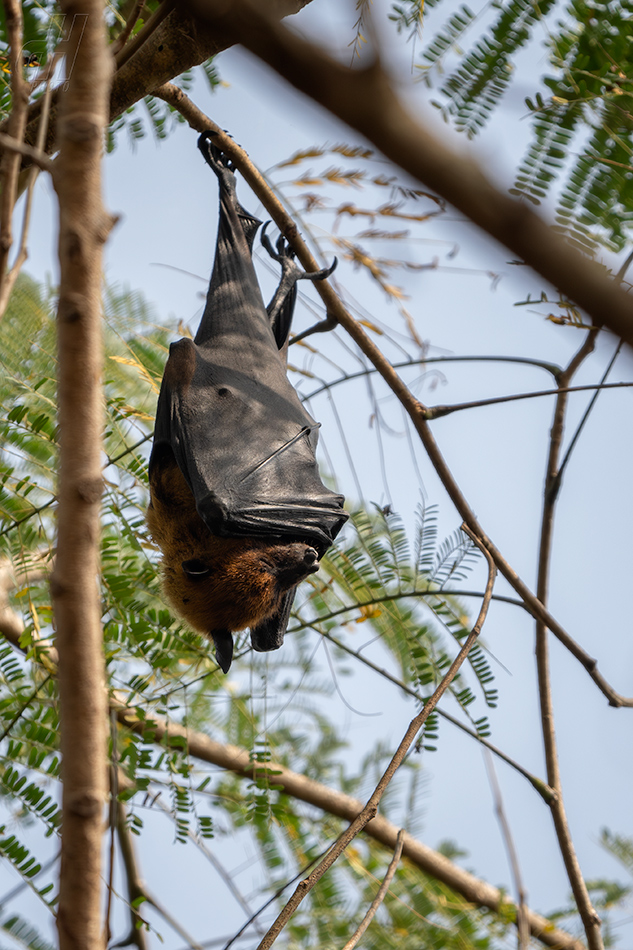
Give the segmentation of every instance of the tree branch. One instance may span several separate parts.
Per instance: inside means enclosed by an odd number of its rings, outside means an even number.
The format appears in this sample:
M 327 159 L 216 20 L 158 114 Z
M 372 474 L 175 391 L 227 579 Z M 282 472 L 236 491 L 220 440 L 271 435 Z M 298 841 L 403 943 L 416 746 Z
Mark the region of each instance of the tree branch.
M 425 408 L 425 414 L 428 421 L 443 417 L 457 411 L 474 408 L 478 408 L 534 398 L 556 395 L 563 391 L 559 386 L 557 389 L 515 394 L 472 401 L 458 404 L 446 405 L 437 405 Z M 633 387 L 633 382 L 602 383 L 568 387 L 564 391 L 567 393 L 589 391 L 594 391 L 596 396 L 602 390 L 625 388 Z
M 558 792 L 551 806 L 554 825 L 560 849 L 570 883 L 587 938 L 589 950 L 603 950 L 600 918 L 592 905 L 589 893 L 579 865 L 565 811 L 555 733 L 546 625 L 538 619 L 536 625 L 536 656 L 541 718 L 548 782 Z M 559 478 L 559 464 L 568 396 L 567 388 L 577 369 L 594 348 L 596 330 L 590 330 L 583 344 L 559 379 L 561 391 L 557 397 L 551 433 L 545 481 L 538 564 L 537 596 L 543 604 L 547 604 L 555 507 L 562 482 Z
M 233 43 L 228 37 L 214 29 L 210 29 L 190 15 L 181 4 L 172 4 L 170 0 L 164 0 L 155 15 L 151 29 L 142 30 L 143 40 L 139 45 L 135 37 L 117 54 L 120 65 L 113 78 L 109 103 L 109 121 L 112 121 L 146 96 L 157 86 L 204 62 Z M 281 18 L 298 12 L 311 0 L 266 0 L 266 6 L 271 15 Z M 32 145 L 36 140 L 42 100 L 35 100 L 29 107 L 25 136 L 27 143 Z M 59 90 L 55 90 L 44 150 L 50 154 L 57 148 L 55 131 Z M 0 132 L 8 132 L 7 121 L 0 124 Z M 31 163 L 27 158 L 23 167 Z
M 539 794 L 546 804 L 549 804 L 556 793 L 545 782 L 534 775 L 484 737 L 438 706 L 436 712 L 443 718 L 476 740 L 487 749 L 505 762 L 512 768 L 525 777 Z M 354 650 L 328 632 L 317 631 L 321 635 L 336 646 L 397 686 L 404 692 L 413 697 L 420 702 L 424 702 L 423 698 L 418 692 L 396 677 L 370 660 L 361 653 Z
M 21 269 L 28 256 L 27 243 L 30 221 L 34 188 L 39 169 L 43 167 L 52 172 L 54 166 L 43 152 L 43 148 L 48 121 L 48 116 L 52 90 L 50 83 L 48 83 L 43 96 L 44 102 L 38 130 L 37 146 L 33 149 L 23 143 L 18 143 L 9 137 L 0 134 L 0 144 L 4 143 L 8 149 L 24 154 L 24 150 L 29 149 L 33 163 L 27 174 L 26 194 L 19 248 L 13 264 L 0 285 L 0 319 L 5 311 L 12 291 Z
M 33 164 L 45 171 L 52 173 L 54 168 L 54 164 L 51 160 L 40 148 L 34 147 L 14 139 L 10 136 L 0 132 L 0 145 L 8 152 L 14 153 L 17 157 L 22 156 L 29 158 Z
M 385 899 L 389 886 L 394 876 L 402 854 L 404 830 L 400 829 L 397 834 L 396 847 L 391 861 L 384 879 L 375 898 L 370 906 L 365 917 L 353 935 L 344 945 L 343 950 L 353 950 L 369 926 L 379 907 Z
M 164 748 L 173 740 L 175 747 L 182 749 L 184 740 L 189 756 L 251 781 L 256 778 L 257 764 L 253 763 L 248 750 L 225 743 L 217 742 L 206 735 L 157 716 L 150 717 L 145 713 L 139 718 L 131 708 L 111 699 L 110 705 L 122 726 Z M 503 892 L 476 877 L 405 832 L 403 854 L 416 867 L 438 880 L 473 904 L 506 915 L 514 906 Z M 286 794 L 343 820 L 352 821 L 364 807 L 360 801 L 295 772 L 278 763 L 271 762 L 267 765 L 274 773 L 275 783 Z M 525 907 L 531 935 L 552 950 L 586 950 L 583 944 L 568 933 L 553 926 L 551 921 Z M 379 814 L 364 829 L 365 833 L 391 850 L 395 850 L 398 828 Z M 34 653 L 34 660 L 56 674 L 57 653 L 54 648 L 43 646 Z M 7 638 L 16 648 L 24 652 L 19 643 L 23 627 Z M 263 910 L 287 887 L 290 881 L 264 905 Z M 248 927 L 249 920 L 238 934 Z
M 505 845 L 517 897 L 517 914 L 518 950 L 529 950 L 529 927 L 526 912 L 526 896 L 522 881 L 519 862 L 510 826 L 505 813 L 501 793 L 492 758 L 488 750 L 484 751 L 484 759 L 493 796 L 495 810 Z
M 440 683 L 417 716 L 412 720 L 399 746 L 366 804 L 342 834 L 319 864 L 299 885 L 259 945 L 257 950 L 268 950 L 301 902 L 329 869 L 351 842 L 377 814 L 378 806 L 395 773 L 400 766 L 420 730 L 457 674 L 480 633 L 487 614 L 496 574 L 495 566 L 489 554 L 484 550 L 489 566 L 488 580 L 482 605 L 475 625 Z M 461 526 L 479 547 L 479 543 L 466 526 Z
M 59 663 L 58 673 L 63 785 L 62 800 L 63 825 L 58 920 L 60 950 L 96 950 L 104 946 L 101 919 L 101 847 L 106 786 L 106 734 L 107 712 L 99 598 L 101 462 L 102 392 L 100 384 L 102 368 L 101 313 L 102 248 L 113 222 L 102 207 L 100 167 L 112 69 L 107 49 L 103 7 L 99 0 L 62 0 L 61 9 L 69 18 L 80 13 L 86 22 L 79 42 L 78 31 L 71 32 L 67 62 L 74 64 L 60 100 L 59 151 L 54 182 L 59 202 L 60 292 L 58 310 L 58 371 L 60 458 L 57 554 L 51 585 Z
M 145 899 L 145 893 L 137 862 L 136 853 L 130 830 L 127 823 L 127 816 L 124 804 L 116 800 L 116 829 L 120 853 L 125 871 L 130 917 L 130 934 L 112 946 L 123 947 L 134 945 L 140 950 L 148 950 L 145 923 L 138 910 L 139 899 Z

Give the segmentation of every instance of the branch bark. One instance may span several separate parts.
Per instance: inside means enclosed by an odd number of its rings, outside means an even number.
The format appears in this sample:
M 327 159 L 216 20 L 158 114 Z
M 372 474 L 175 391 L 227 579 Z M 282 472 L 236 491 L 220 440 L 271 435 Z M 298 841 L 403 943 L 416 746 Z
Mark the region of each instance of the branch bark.
M 384 879 L 377 894 L 360 925 L 352 936 L 346 943 L 342 950 L 352 950 L 359 942 L 386 896 L 388 889 L 397 869 L 403 849 L 403 840 L 404 830 L 402 829 L 398 832 L 397 839 L 396 848 Z
M 101 308 L 102 248 L 113 222 L 102 207 L 100 167 L 112 69 L 107 49 L 103 7 L 99 0 L 64 0 L 60 6 L 69 19 L 78 13 L 86 19 L 80 42 L 71 35 L 68 61 L 74 65 L 61 101 L 58 125 L 59 153 L 54 181 L 59 203 L 60 293 L 58 311 L 58 377 L 60 457 L 57 558 L 50 584 L 57 635 L 63 790 L 62 797 L 63 824 L 59 905 L 57 923 L 61 950 L 92 950 L 104 946 L 101 919 L 101 848 L 106 787 L 106 733 L 107 711 L 98 586 L 100 529 L 102 396 L 100 383 L 102 367 Z
M 130 929 L 128 935 L 116 943 L 113 947 L 124 947 L 134 945 L 140 950 L 148 950 L 149 946 L 147 940 L 145 923 L 138 909 L 140 900 L 146 899 L 144 886 L 139 870 L 133 838 L 127 823 L 127 814 L 123 802 L 116 802 L 116 828 L 121 858 L 124 866 L 130 918 Z
M 118 720 L 128 729 L 164 747 L 173 739 L 180 749 L 184 738 L 190 756 L 251 781 L 255 779 L 257 766 L 252 763 L 248 750 L 231 745 L 218 742 L 203 734 L 183 727 L 158 717 L 141 719 L 136 716 L 133 709 L 120 706 L 117 710 Z M 504 893 L 459 867 L 448 859 L 405 832 L 403 854 L 416 867 L 445 884 L 468 901 L 497 913 L 507 913 L 516 907 Z M 274 772 L 275 783 L 286 794 L 344 820 L 353 821 L 363 809 L 363 803 L 352 797 L 292 771 L 281 764 L 271 762 L 266 765 Z M 553 925 L 551 921 L 526 907 L 526 915 L 532 936 L 546 946 L 558 950 L 585 950 L 585 944 Z M 395 851 L 398 828 L 381 815 L 377 815 L 364 828 L 365 833 L 391 850 Z

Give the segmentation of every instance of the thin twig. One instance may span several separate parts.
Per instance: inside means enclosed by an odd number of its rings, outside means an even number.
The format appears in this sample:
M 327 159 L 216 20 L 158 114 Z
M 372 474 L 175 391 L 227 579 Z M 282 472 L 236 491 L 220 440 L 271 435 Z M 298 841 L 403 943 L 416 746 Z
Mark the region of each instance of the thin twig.
M 536 658 L 542 729 L 549 785 L 556 790 L 557 795 L 551 806 L 553 821 L 562 857 L 587 938 L 589 950 L 604 950 L 600 927 L 601 921 L 593 906 L 576 854 L 567 820 L 564 804 L 556 741 L 546 625 L 538 618 L 536 624 Z M 596 331 L 590 330 L 584 342 L 559 380 L 562 391 L 557 398 L 550 438 L 550 444 L 545 479 L 538 563 L 537 595 L 541 603 L 547 604 L 548 594 L 555 507 L 561 484 L 557 476 L 568 396 L 565 390 L 570 380 L 585 358 L 593 351 Z
M 442 680 L 419 714 L 412 720 L 398 748 L 362 811 L 339 837 L 326 856 L 309 876 L 301 882 L 256 950 L 268 950 L 272 945 L 301 902 L 329 869 L 349 844 L 367 825 L 376 815 L 380 800 L 413 743 L 418 733 L 455 677 L 479 635 L 487 614 L 496 574 L 496 570 L 493 560 L 467 526 L 461 526 L 482 551 L 488 562 L 489 570 L 486 590 L 477 620 L 465 642 Z
M 30 158 L 33 163 L 43 170 L 52 173 L 54 166 L 53 161 L 43 152 L 38 148 L 32 147 L 25 143 L 21 142 L 6 134 L 0 132 L 0 146 L 9 152 L 13 153 L 17 156 L 21 155 Z
M 608 384 L 601 381 L 597 384 L 590 384 L 579 386 L 508 395 L 449 405 L 439 405 L 426 407 L 425 414 L 427 420 L 432 420 L 443 417 L 457 411 L 494 405 L 547 396 L 557 395 L 563 391 L 567 393 L 589 391 L 595 391 L 594 400 L 600 391 L 611 389 L 616 389 L 633 387 L 633 382 L 621 382 Z
M 12 222 L 14 208 L 17 197 L 17 189 L 20 164 L 20 156 L 19 147 L 23 140 L 26 127 L 28 104 L 28 88 L 23 74 L 22 55 L 23 33 L 23 16 L 21 3 L 17 0 L 4 0 L 4 4 L 7 38 L 9 45 L 9 65 L 11 73 L 11 111 L 7 126 L 7 140 L 19 148 L 6 148 L 0 164 L 0 301 L 4 301 L 4 306 L 0 311 L 0 318 L 4 312 L 8 298 L 3 287 L 8 270 L 8 260 L 13 241 Z
M 626 697 L 618 693 L 598 671 L 597 662 L 570 635 L 533 593 L 486 534 L 458 485 L 441 452 L 424 416 L 425 406 L 414 396 L 387 359 L 345 307 L 327 279 L 316 283 L 316 289 L 325 304 L 327 312 L 344 328 L 373 365 L 403 406 L 422 442 L 441 482 L 462 518 L 493 558 L 498 569 L 518 594 L 533 617 L 541 620 L 580 663 L 613 707 L 633 707 L 633 697 Z M 213 131 L 215 144 L 230 157 L 289 242 L 306 272 L 318 270 L 319 266 L 300 236 L 294 223 L 245 152 L 215 123 L 207 116 L 173 83 L 167 83 L 154 90 L 153 94 L 167 101 L 185 117 L 192 128 L 198 131 Z
M 377 894 L 369 908 L 363 920 L 356 931 L 343 947 L 343 950 L 353 950 L 369 926 L 379 907 L 385 899 L 388 889 L 397 869 L 402 853 L 404 841 L 404 830 L 400 829 L 398 833 L 396 848 L 388 869 L 384 879 Z
M 488 750 L 484 750 L 484 759 L 493 796 L 494 805 L 507 853 L 517 899 L 517 912 L 518 950 L 528 950 L 529 942 L 529 928 L 525 910 L 526 906 L 526 895 L 522 880 L 519 861 L 509 823 L 504 810 L 500 787 L 497 778 L 492 757 Z
M 47 673 L 43 680 L 38 684 L 27 698 L 21 703 L 20 707 L 13 717 L 5 727 L 0 734 L 0 743 L 10 735 L 14 727 L 19 721 L 35 699 L 42 688 L 47 684 L 51 677 L 52 673 Z
M 591 412 L 595 405 L 601 390 L 608 387 L 604 385 L 613 366 L 623 346 L 623 341 L 620 340 L 610 361 L 604 373 L 600 384 L 589 403 L 582 418 L 579 423 L 566 451 L 565 455 L 556 475 L 557 482 L 561 481 L 566 467 Z
M 116 52 L 115 60 L 117 71 L 145 44 L 149 37 L 154 32 L 173 10 L 175 6 L 175 0 L 163 0 L 144 25 L 137 35 L 124 47 Z
M 199 837 L 190 829 L 187 829 L 187 836 L 208 860 L 224 882 L 226 886 L 249 919 L 254 920 L 253 911 L 231 876 L 213 853 Z M 173 814 L 170 808 L 161 799 L 157 797 L 152 804 L 158 806 L 169 818 L 173 820 Z M 262 934 L 264 929 L 258 923 L 258 928 Z
M 0 316 L 4 313 L 10 296 L 21 269 L 28 256 L 27 245 L 35 183 L 39 172 L 39 165 L 34 161 L 27 174 L 26 195 L 19 247 L 15 260 L 7 274 L 0 290 Z M 49 82 L 43 96 L 44 101 L 38 131 L 38 135 L 35 150 L 51 164 L 43 151 L 48 123 L 48 119 L 52 88 Z M 0 135 L 0 140 L 4 137 Z
M 443 718 L 476 740 L 526 778 L 548 805 L 555 793 L 543 780 L 535 776 L 484 737 L 438 706 L 436 712 Z M 316 630 L 319 634 L 339 648 L 397 686 L 404 692 L 413 697 L 420 702 L 424 702 L 423 697 L 415 690 L 400 679 L 376 664 L 361 653 L 352 649 L 330 633 Z
M 116 56 L 126 43 L 139 17 L 146 0 L 135 0 L 135 3 L 121 32 L 112 43 L 110 49 L 112 55 Z
M 263 903 L 231 938 L 223 945 L 222 950 L 230 950 L 230 948 L 265 910 L 280 897 L 284 890 L 291 885 L 310 869 L 326 852 L 322 852 L 300 869 L 300 871 L 282 885 Z M 183 950 L 188 950 L 188 948 L 183 948 Z
M 146 925 L 138 910 L 140 898 L 145 898 L 144 888 L 138 868 L 136 853 L 130 830 L 127 823 L 127 814 L 123 802 L 115 801 L 117 813 L 116 826 L 121 857 L 125 871 L 130 915 L 130 928 L 129 935 L 112 946 L 123 947 L 133 944 L 140 950 L 148 950 L 148 945 L 146 937 Z
M 115 848 L 115 841 L 117 830 L 118 806 L 118 776 L 119 772 L 117 743 L 118 725 L 115 712 L 110 710 L 110 741 L 111 745 L 110 778 L 109 824 L 110 834 L 107 898 L 104 922 L 104 943 L 107 947 L 111 938 L 111 916 L 114 880 Z
M 390 364 L 394 370 L 414 366 L 424 366 L 434 364 L 470 362 L 499 362 L 533 366 L 548 371 L 556 380 L 562 371 L 561 367 L 551 363 L 535 359 L 518 357 L 507 357 L 483 355 L 466 355 L 460 356 L 425 357 L 416 360 L 411 359 Z M 306 401 L 320 394 L 346 382 L 378 373 L 378 367 L 372 366 L 363 370 L 343 375 L 339 378 L 329 382 L 325 382 L 317 389 L 302 397 Z M 298 338 L 294 337 L 290 340 L 290 344 Z

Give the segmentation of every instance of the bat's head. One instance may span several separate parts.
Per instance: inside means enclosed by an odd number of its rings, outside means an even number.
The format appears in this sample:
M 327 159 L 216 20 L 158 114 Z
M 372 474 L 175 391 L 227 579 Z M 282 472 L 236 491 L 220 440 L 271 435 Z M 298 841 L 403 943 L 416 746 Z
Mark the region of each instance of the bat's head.
M 197 546 L 194 557 L 186 557 L 170 562 L 165 558 L 165 589 L 172 602 L 194 628 L 206 632 L 213 629 L 236 631 L 255 626 L 278 611 L 283 595 L 319 568 L 318 552 L 310 545 L 300 542 L 283 543 L 252 539 L 221 538 L 208 533 L 205 545 Z
M 276 649 L 282 642 L 291 601 L 286 595 L 303 580 L 319 569 L 319 553 L 311 544 L 294 540 L 288 541 L 247 538 L 223 538 L 212 534 L 197 513 L 192 495 L 175 465 L 164 468 L 152 483 L 152 501 L 147 513 L 148 526 L 163 555 L 163 585 L 165 593 L 175 609 L 195 629 L 212 638 L 216 645 L 216 658 L 225 673 L 231 664 L 233 642 L 231 632 L 251 628 L 255 650 Z
M 179 610 L 193 626 L 211 637 L 215 645 L 216 660 L 225 673 L 230 669 L 233 653 L 233 639 L 230 631 L 251 627 L 251 643 L 258 652 L 278 649 L 282 644 L 296 585 L 320 567 L 316 549 L 304 543 L 275 544 L 249 539 L 240 540 L 213 538 L 213 551 L 206 560 L 196 558 L 182 562 L 181 566 L 188 589 Z

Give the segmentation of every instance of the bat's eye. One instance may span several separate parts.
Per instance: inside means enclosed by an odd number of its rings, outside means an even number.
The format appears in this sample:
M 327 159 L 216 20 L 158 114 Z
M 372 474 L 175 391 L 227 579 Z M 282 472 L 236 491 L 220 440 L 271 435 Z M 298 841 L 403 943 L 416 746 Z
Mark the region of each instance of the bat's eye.
M 181 563 L 183 571 L 190 580 L 201 580 L 209 576 L 211 572 L 210 566 L 200 559 L 191 559 Z

